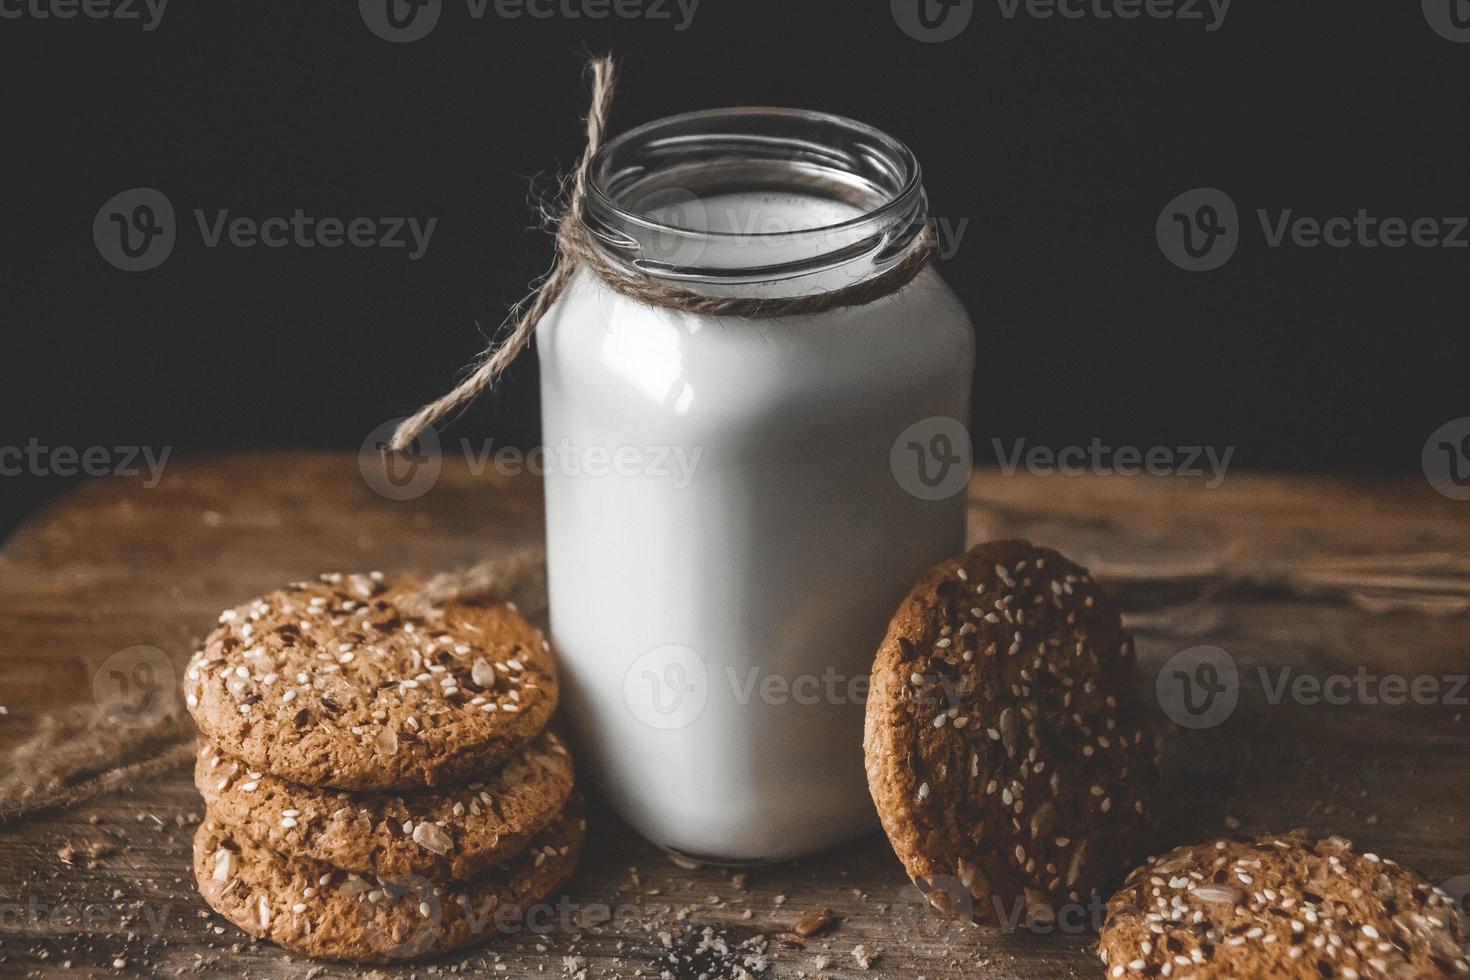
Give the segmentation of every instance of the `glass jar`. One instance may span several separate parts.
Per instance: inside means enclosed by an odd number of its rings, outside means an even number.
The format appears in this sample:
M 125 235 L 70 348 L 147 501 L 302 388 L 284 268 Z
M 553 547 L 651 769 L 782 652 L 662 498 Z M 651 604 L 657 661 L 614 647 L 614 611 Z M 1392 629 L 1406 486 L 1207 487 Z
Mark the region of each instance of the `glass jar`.
M 565 716 L 577 745 L 579 766 L 629 824 L 656 844 L 700 859 L 743 862 L 792 857 L 877 829 L 861 756 L 865 694 L 870 664 L 898 602 L 929 565 L 962 549 L 970 446 L 960 421 L 967 418 L 974 350 L 973 330 L 961 303 L 930 267 L 899 291 L 872 302 L 809 316 L 759 319 L 711 317 L 655 308 L 621 296 L 584 269 L 539 325 L 551 625 L 564 676 Z M 594 159 L 584 217 L 610 261 L 707 295 L 782 297 L 840 288 L 879 275 L 903 257 L 929 219 L 919 166 L 906 146 L 869 126 L 821 113 L 765 108 L 698 112 L 648 123 L 607 144 Z

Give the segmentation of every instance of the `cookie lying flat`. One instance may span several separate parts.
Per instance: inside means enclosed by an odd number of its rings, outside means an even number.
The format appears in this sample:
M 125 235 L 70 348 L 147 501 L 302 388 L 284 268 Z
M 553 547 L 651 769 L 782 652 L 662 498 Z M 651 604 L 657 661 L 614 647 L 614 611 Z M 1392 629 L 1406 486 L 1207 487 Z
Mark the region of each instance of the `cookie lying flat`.
M 511 756 L 543 729 L 557 704 L 558 688 L 553 657 L 541 634 L 508 605 L 477 606 L 445 603 L 431 616 L 414 615 L 417 580 L 388 580 L 376 575 L 326 575 L 319 582 L 294 584 L 227 612 L 188 665 L 185 677 L 186 704 L 202 733 L 253 769 L 294 782 L 353 790 L 404 790 L 474 780 Z
M 438 879 L 465 879 L 521 851 L 562 809 L 573 789 L 573 766 L 568 752 L 556 735 L 546 731 L 501 769 L 465 786 L 400 796 L 387 793 L 349 793 L 291 783 L 250 769 L 207 744 L 196 757 L 195 782 L 215 820 L 232 831 L 282 854 L 316 859 L 343 870 L 384 875 L 419 874 Z
M 207 813 L 194 841 L 194 869 L 202 896 L 219 914 L 249 934 L 308 956 L 381 964 L 443 953 L 519 928 L 527 910 L 555 894 L 573 873 L 586 832 L 580 804 L 574 802 L 517 857 L 468 881 L 439 885 L 419 876 L 358 876 L 309 859 L 286 859 L 226 830 Z
M 1043 920 L 1064 902 L 1076 903 L 1122 874 L 1146 811 L 1146 794 L 1155 777 L 1155 747 L 1139 694 L 1133 642 L 1086 572 L 1054 551 L 1021 541 L 990 542 L 933 568 L 900 605 L 875 661 L 866 712 L 865 757 L 870 790 L 893 848 L 916 884 L 940 910 L 985 922 L 1010 919 L 1026 911 Z
M 1163 976 L 1186 978 L 1278 977 L 1283 978 L 1416 978 L 1470 975 L 1470 962 L 1459 947 L 1466 937 L 1454 901 L 1419 875 L 1384 858 L 1354 852 L 1350 842 L 1337 836 L 1313 841 L 1300 832 L 1285 835 L 1210 842 L 1178 849 L 1131 872 L 1123 889 L 1111 899 L 1098 950 L 1110 977 Z

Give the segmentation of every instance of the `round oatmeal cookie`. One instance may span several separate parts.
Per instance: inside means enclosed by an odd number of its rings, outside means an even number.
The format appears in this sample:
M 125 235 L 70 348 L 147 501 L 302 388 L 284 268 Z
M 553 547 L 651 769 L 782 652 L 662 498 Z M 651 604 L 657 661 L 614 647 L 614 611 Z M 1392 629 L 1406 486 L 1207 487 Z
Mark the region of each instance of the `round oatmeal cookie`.
M 351 793 L 292 783 L 254 770 L 205 743 L 196 758 L 195 781 L 215 821 L 252 841 L 288 856 L 313 858 L 343 870 L 381 874 L 419 874 L 438 879 L 465 879 L 517 853 L 561 811 L 573 789 L 572 758 L 558 736 L 548 731 L 534 739 L 522 753 L 481 780 L 458 787 L 400 795 L 388 793 Z
M 575 800 L 516 857 L 469 880 L 439 884 L 419 875 L 358 875 L 306 858 L 285 858 L 226 829 L 208 813 L 194 840 L 194 870 L 202 897 L 220 915 L 249 934 L 308 956 L 368 963 L 396 962 L 446 953 L 531 924 L 546 925 L 557 908 L 543 905 L 566 883 L 575 868 L 587 828 L 580 801 Z
M 869 787 L 888 837 L 913 882 L 941 912 L 982 922 L 1052 921 L 1063 904 L 1080 903 L 1121 876 L 1147 813 L 1147 795 L 1156 775 L 1154 740 L 1138 688 L 1135 650 L 1117 614 L 1084 569 L 1052 550 L 1015 540 L 985 543 L 930 570 L 899 606 L 875 660 L 865 722 L 865 758 Z
M 1417 978 L 1470 975 L 1470 960 L 1464 953 L 1465 928 L 1454 900 L 1416 873 L 1376 854 L 1355 852 L 1350 841 L 1335 836 L 1314 840 L 1298 830 L 1288 834 L 1218 840 L 1176 849 L 1137 868 L 1110 902 L 1098 949 L 1110 977 L 1234 978 L 1238 977 L 1321 978 Z
M 374 574 L 324 575 L 316 582 L 292 584 L 225 613 L 187 667 L 184 684 L 186 704 L 202 733 L 252 769 L 293 782 L 352 790 L 403 790 L 476 780 L 512 756 L 544 728 L 556 705 L 559 686 L 551 650 L 541 634 L 509 604 L 473 605 L 449 602 L 425 609 L 416 579 L 390 579 Z

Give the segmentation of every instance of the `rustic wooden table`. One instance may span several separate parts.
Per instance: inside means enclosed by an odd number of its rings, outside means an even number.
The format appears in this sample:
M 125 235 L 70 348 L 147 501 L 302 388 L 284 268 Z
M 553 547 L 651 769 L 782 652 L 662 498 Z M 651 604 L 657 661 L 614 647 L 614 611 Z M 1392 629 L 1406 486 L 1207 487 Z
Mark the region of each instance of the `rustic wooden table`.
M 1188 478 L 1034 477 L 979 473 L 970 487 L 970 538 L 1022 535 L 1057 546 L 1089 566 L 1122 600 L 1138 639 L 1150 700 L 1161 664 L 1180 651 L 1206 644 L 1225 650 L 1239 669 L 1238 705 L 1221 724 L 1193 730 L 1158 717 L 1167 735 L 1157 848 L 1239 828 L 1336 831 L 1442 881 L 1470 873 L 1470 731 L 1461 681 L 1470 663 L 1470 505 L 1446 500 L 1420 479 L 1392 482 L 1233 474 L 1216 490 Z M 262 454 L 179 461 L 156 489 L 121 480 L 87 484 L 15 532 L 0 555 L 0 746 L 11 751 L 38 734 L 72 746 L 80 769 L 100 770 L 114 749 L 147 755 L 177 739 L 187 722 L 165 720 L 154 730 L 69 734 L 67 706 L 92 702 L 94 673 L 115 652 L 146 644 L 182 663 L 219 610 L 282 582 L 330 569 L 451 568 L 541 538 L 540 488 L 534 479 L 476 476 L 447 462 L 432 492 L 411 501 L 388 501 L 367 488 L 354 456 Z M 799 862 L 746 870 L 678 867 L 599 810 L 589 851 L 570 891 L 577 909 L 547 932 L 502 938 L 473 953 L 383 974 L 482 972 L 505 976 L 731 976 L 741 959 L 707 948 L 706 936 L 766 950 L 770 976 L 1100 977 L 1091 934 L 973 929 L 927 915 L 880 835 Z M 304 961 L 252 941 L 208 912 L 195 893 L 188 866 L 189 840 L 201 809 L 177 751 L 83 801 L 0 821 L 0 976 L 187 974 L 274 977 L 362 975 L 363 969 Z M 23 749 L 0 775 L 0 808 L 11 807 L 37 764 Z M 803 913 L 832 909 L 834 925 L 804 940 L 791 932 Z M 1397 705 L 1393 677 L 1419 681 L 1421 697 Z M 1310 684 L 1336 676 L 1349 678 L 1315 696 Z M 877 956 L 865 971 L 852 952 L 857 945 Z

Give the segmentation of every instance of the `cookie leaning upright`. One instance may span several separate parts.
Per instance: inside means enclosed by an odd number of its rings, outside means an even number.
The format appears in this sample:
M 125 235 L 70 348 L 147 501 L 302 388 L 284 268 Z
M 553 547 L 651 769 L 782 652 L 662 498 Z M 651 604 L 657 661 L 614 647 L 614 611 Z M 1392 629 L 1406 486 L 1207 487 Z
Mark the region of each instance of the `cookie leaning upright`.
M 316 582 L 293 584 L 225 613 L 185 671 L 186 704 L 203 735 L 252 768 L 294 782 L 353 790 L 404 790 L 470 780 L 511 757 L 544 728 L 557 704 L 558 686 L 553 658 L 543 636 L 510 605 L 440 604 L 426 616 L 413 591 L 422 584 L 413 579 L 389 579 L 376 575 L 326 575 Z
M 1086 571 L 1054 551 L 1021 540 L 985 543 L 932 569 L 901 603 L 875 661 L 865 723 L 865 756 L 869 786 L 887 835 L 909 875 L 940 909 L 988 922 L 1026 908 L 1039 919 L 1061 903 L 1081 901 L 1122 872 L 1147 809 L 1146 794 L 1155 777 L 1155 745 L 1137 687 L 1136 659 L 1131 638 Z
M 1418 874 L 1376 854 L 1356 852 L 1348 840 L 1336 836 L 1313 840 L 1298 830 L 1288 834 L 1212 841 L 1177 849 L 1134 870 L 1110 902 L 1098 949 L 1110 977 L 1167 976 L 1198 978 L 1272 977 L 1288 979 L 1369 977 L 1417 978 L 1470 975 L 1470 961 L 1462 945 L 1467 937 L 1455 900 Z

